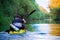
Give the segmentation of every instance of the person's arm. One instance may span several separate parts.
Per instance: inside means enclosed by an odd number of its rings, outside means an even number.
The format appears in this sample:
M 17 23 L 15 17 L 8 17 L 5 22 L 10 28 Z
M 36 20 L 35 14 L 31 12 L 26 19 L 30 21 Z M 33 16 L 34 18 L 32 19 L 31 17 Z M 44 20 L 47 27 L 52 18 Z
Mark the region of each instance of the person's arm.
M 24 19 L 22 19 L 25 24 L 26 22 L 26 20 Z

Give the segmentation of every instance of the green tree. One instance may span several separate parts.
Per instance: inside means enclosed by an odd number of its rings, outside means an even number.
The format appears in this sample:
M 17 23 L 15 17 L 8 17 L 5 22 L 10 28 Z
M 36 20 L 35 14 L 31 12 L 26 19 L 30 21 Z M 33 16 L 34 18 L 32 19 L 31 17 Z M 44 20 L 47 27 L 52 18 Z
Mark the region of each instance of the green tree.
M 54 23 L 58 23 L 59 25 L 60 21 L 60 15 L 59 17 L 60 13 L 60 8 L 55 8 L 51 9 L 51 11 L 52 15 L 53 14 L 52 18 L 54 22 Z
M 40 23 L 40 18 L 42 13 L 43 13 L 38 9 L 38 6 L 36 5 L 35 0 L 0 0 L 0 25 L 1 27 L 0 27 L 0 31 L 9 29 L 9 24 L 11 23 L 15 15 L 19 14 L 20 16 L 22 16 L 22 18 L 26 18 L 27 20 L 26 21 L 27 21 L 26 25 L 28 25 L 29 26 L 29 24 L 35 24 L 35 23 Z M 33 10 L 37 10 L 30 15 L 28 18 L 26 18 Z M 37 19 L 38 19 L 38 20 Z M 27 26 L 26 27 L 27 27 Z M 27 29 L 28 29 L 28 28 Z

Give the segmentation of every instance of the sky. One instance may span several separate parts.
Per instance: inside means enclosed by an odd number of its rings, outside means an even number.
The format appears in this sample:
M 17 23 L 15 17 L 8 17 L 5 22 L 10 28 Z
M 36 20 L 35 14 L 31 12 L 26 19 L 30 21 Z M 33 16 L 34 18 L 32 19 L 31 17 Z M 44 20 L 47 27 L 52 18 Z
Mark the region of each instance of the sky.
M 48 7 L 49 3 L 49 0 L 35 0 L 35 1 L 38 5 L 42 7 L 48 12 L 50 12 L 49 5 Z

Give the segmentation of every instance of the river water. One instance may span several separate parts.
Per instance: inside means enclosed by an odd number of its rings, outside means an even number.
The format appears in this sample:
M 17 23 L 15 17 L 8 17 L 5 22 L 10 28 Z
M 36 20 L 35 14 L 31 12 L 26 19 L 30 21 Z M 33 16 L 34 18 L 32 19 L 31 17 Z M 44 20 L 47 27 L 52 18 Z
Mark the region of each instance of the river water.
M 60 40 L 60 36 L 53 36 L 49 34 L 49 31 L 50 29 L 48 24 L 42 25 L 44 24 L 34 24 L 32 25 L 35 30 L 34 32 L 26 31 L 27 32 L 21 35 L 22 34 L 9 34 L 6 32 L 0 32 L 0 40 Z

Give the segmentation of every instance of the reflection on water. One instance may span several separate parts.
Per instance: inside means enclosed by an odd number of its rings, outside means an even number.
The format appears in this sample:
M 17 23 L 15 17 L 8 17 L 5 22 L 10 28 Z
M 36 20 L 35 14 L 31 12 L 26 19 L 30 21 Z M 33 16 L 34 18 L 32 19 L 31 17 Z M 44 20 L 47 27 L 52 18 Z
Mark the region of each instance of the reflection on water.
M 35 30 L 35 32 L 40 33 L 45 33 L 45 34 L 49 33 L 49 31 L 50 29 L 48 24 L 33 24 L 33 26 Z

